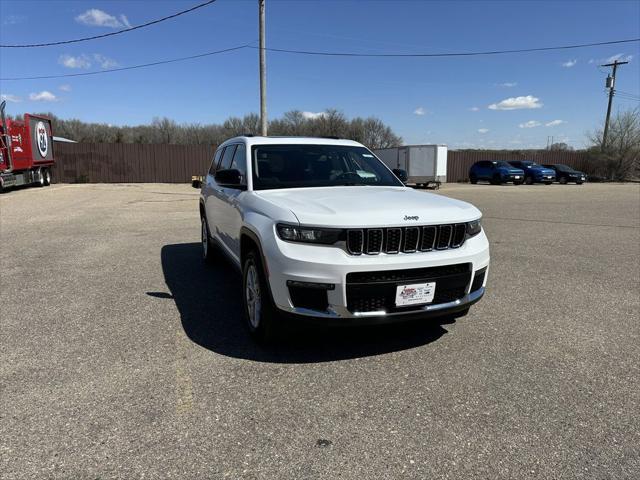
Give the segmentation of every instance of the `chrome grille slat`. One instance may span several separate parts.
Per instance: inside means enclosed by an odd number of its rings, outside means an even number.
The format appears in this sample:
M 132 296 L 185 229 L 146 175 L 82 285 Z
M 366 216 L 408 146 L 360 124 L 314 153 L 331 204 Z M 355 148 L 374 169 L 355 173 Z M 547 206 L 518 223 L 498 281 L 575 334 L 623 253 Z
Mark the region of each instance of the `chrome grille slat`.
M 462 247 L 466 239 L 466 223 L 418 226 L 375 228 L 365 229 L 347 229 L 346 246 L 347 252 L 353 255 L 377 255 L 383 252 L 389 254 L 424 252 Z
M 377 255 L 382 251 L 383 237 L 383 229 L 367 229 L 367 236 L 366 249 L 365 253 L 373 255 Z
M 397 253 L 400 251 L 402 240 L 402 228 L 392 227 L 394 228 L 387 228 L 386 230 L 387 236 L 386 247 L 385 249 L 386 253 Z
M 361 255 L 363 250 L 364 238 L 364 232 L 361 228 L 356 230 L 347 230 L 347 241 L 346 243 L 348 252 L 353 255 Z
M 412 253 L 416 251 L 418 247 L 419 238 L 420 230 L 418 227 L 406 227 L 405 230 L 403 252 L 408 253 Z
M 436 244 L 436 249 L 443 250 L 449 248 L 453 232 L 453 225 L 440 225 L 438 229 L 438 238 Z
M 435 245 L 435 241 L 437 236 L 437 226 L 426 226 L 422 228 L 421 251 L 428 251 L 433 250 Z
M 450 248 L 457 248 L 461 246 L 464 242 L 465 237 L 466 233 L 466 224 L 457 224 L 454 226 Z

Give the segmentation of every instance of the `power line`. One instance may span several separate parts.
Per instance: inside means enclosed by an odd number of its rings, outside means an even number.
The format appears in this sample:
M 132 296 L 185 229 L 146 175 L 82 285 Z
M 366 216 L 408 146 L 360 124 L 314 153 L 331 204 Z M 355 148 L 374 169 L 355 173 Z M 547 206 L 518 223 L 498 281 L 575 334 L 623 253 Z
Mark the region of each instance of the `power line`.
M 95 36 L 81 38 L 77 39 L 60 41 L 47 43 L 33 44 L 4 45 L 0 45 L 0 48 L 25 48 L 44 47 L 69 44 L 76 43 L 98 39 L 117 35 L 143 28 L 169 20 L 209 5 L 215 2 L 217 0 L 208 0 L 208 1 L 194 6 L 188 9 L 139 25 L 117 31 Z
M 98 71 L 58 75 L 48 75 L 29 77 L 22 77 L 0 78 L 0 81 L 34 80 L 39 79 L 48 79 L 87 76 L 122 71 L 130 70 L 154 66 L 184 61 L 238 50 L 246 48 L 250 45 L 248 44 L 238 46 L 229 48 L 190 56 L 158 61 L 154 62 L 126 67 L 115 68 Z
M 581 48 L 593 46 L 635 42 L 640 41 L 640 37 L 636 39 L 616 40 L 613 41 L 566 46 L 546 47 L 527 49 L 493 51 L 477 52 L 472 52 L 417 54 L 365 54 L 341 52 L 317 52 L 269 48 L 263 49 L 267 51 L 281 52 L 294 54 L 311 55 L 344 56 L 367 57 L 453 57 L 468 56 L 489 55 L 543 51 L 574 48 Z M 18 77 L 0 78 L 0 81 L 35 80 L 87 76 L 113 72 L 130 70 L 183 61 L 247 48 L 260 49 L 251 42 L 247 44 L 216 51 L 137 65 L 103 70 L 99 71 L 56 75 L 46 75 L 26 77 Z
M 561 50 L 582 48 L 636 42 L 640 41 L 640 38 L 629 39 L 590 43 L 558 46 L 530 48 L 524 49 L 501 50 L 468 52 L 438 53 L 367 53 L 345 52 L 310 51 L 273 48 L 264 48 L 268 51 L 303 55 L 326 56 L 359 57 L 449 57 L 478 56 L 545 51 Z M 259 47 L 251 46 L 250 48 L 261 48 Z

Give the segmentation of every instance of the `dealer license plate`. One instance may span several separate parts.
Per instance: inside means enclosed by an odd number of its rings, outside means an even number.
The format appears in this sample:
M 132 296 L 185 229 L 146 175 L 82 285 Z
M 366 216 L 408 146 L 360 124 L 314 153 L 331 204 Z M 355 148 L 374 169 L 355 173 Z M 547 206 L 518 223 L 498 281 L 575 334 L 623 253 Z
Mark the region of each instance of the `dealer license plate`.
M 403 306 L 425 304 L 432 302 L 434 297 L 436 284 L 435 282 L 431 282 L 427 283 L 422 283 L 396 286 L 396 297 L 395 302 L 396 306 Z

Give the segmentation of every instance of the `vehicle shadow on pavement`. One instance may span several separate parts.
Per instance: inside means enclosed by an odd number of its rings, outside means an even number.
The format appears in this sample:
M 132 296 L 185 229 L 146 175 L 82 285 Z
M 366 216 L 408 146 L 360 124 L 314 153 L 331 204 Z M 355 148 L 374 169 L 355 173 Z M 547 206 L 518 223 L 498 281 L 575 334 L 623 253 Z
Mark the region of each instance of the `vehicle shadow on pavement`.
M 310 363 L 331 361 L 376 355 L 418 347 L 437 340 L 447 332 L 442 325 L 451 324 L 456 320 L 446 318 L 426 321 L 422 323 L 415 322 L 389 325 L 358 327 L 328 327 L 306 323 L 300 324 L 290 321 L 285 324 L 278 339 L 273 345 L 263 346 L 256 344 L 250 337 L 243 323 L 241 297 L 241 276 L 232 264 L 222 257 L 216 266 L 206 266 L 201 258 L 201 243 L 184 243 L 164 246 L 161 251 L 161 259 L 164 276 L 171 295 L 163 292 L 146 292 L 159 301 L 174 300 L 181 316 L 182 327 L 189 338 L 200 346 L 225 356 L 264 362 L 283 363 Z

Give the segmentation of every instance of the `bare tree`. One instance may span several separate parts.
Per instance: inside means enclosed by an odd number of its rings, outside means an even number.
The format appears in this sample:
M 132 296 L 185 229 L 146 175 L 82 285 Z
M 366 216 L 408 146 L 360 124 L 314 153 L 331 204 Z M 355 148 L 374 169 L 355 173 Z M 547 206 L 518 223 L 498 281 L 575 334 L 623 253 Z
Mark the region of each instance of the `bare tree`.
M 257 135 L 260 131 L 259 115 L 253 113 L 240 117 L 230 117 L 221 124 L 210 124 L 202 125 L 197 123 L 179 124 L 168 118 L 154 118 L 150 125 L 120 126 L 101 123 L 86 123 L 76 119 L 63 120 L 50 113 L 42 113 L 53 120 L 53 130 L 55 135 L 65 137 L 79 142 L 96 143 L 165 143 L 188 144 L 219 144 L 233 136 L 247 133 Z M 358 117 L 348 120 L 343 113 L 335 109 L 328 109 L 319 115 L 312 117 L 307 116 L 297 109 L 284 113 L 281 119 L 275 119 L 270 122 L 269 128 L 271 135 L 316 136 L 333 136 L 353 139 L 373 148 L 387 147 L 400 145 L 402 141 L 391 129 L 380 120 L 374 117 L 364 118 Z
M 572 147 L 566 143 L 562 142 L 558 142 L 550 145 L 549 150 L 556 151 L 569 151 L 573 150 L 573 147 Z
M 603 133 L 602 129 L 591 132 L 588 136 L 594 147 L 590 150 L 592 161 L 603 170 L 609 180 L 625 180 L 640 175 L 640 110 L 636 109 L 618 112 L 610 121 L 606 146 L 602 149 L 603 139 Z

